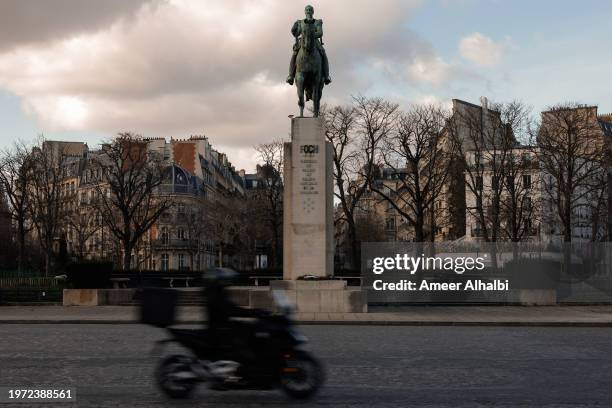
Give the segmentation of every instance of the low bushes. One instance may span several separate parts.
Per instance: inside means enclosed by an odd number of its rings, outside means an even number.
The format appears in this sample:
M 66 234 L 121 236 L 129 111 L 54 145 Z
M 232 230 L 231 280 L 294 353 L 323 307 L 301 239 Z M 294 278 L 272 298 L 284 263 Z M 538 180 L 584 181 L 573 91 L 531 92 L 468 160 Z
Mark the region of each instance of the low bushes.
M 62 289 L 56 288 L 52 288 L 48 289 L 44 288 L 4 288 L 0 290 L 0 304 L 38 303 L 61 303 L 62 299 Z
M 113 272 L 112 278 L 129 278 L 129 287 L 169 287 L 169 280 L 166 278 L 175 278 L 178 280 L 173 283 L 174 287 L 180 287 L 184 286 L 184 281 L 180 280 L 180 278 L 191 278 L 189 281 L 189 286 L 201 286 L 202 282 L 202 276 L 203 272 L 199 271 L 185 270 L 118 270 Z
M 82 262 L 76 262 L 66 265 L 66 273 L 69 287 L 77 289 L 97 289 L 110 288 L 113 265 L 111 262 L 105 262 L 86 261 Z

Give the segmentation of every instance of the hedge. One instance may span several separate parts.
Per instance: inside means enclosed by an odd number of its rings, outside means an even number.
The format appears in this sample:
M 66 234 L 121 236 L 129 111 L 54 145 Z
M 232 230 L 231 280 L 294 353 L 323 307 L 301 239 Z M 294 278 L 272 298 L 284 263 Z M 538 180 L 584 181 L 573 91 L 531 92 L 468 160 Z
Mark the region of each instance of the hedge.
M 66 267 L 66 272 L 68 284 L 71 288 L 82 289 L 95 289 L 110 288 L 113 266 L 112 262 L 87 261 L 70 263 Z

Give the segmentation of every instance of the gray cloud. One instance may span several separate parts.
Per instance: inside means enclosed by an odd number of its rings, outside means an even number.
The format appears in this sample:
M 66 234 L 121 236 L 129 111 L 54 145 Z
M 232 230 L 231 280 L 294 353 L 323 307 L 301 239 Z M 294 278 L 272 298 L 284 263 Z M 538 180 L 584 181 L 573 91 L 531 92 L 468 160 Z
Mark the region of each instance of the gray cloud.
M 104 28 L 111 24 L 118 19 L 131 15 L 149 0 L 54 0 L 50 1 L 30 0 L 18 0 L 0 2 L 0 51 L 7 50 L 24 45 L 39 44 L 73 35 L 77 33 L 93 31 Z
M 25 5 L 3 10 L 2 15 L 20 15 L 17 19 L 35 26 L 40 13 L 50 12 L 49 21 L 28 35 L 13 22 L 14 36 L 0 40 L 0 86 L 21 97 L 25 111 L 36 118 L 43 128 L 87 130 L 112 134 L 121 130 L 133 130 L 147 135 L 184 137 L 194 133 L 207 134 L 215 145 L 228 148 L 241 157 L 250 157 L 244 152 L 257 143 L 286 135 L 289 126 L 287 116 L 296 112 L 295 88 L 284 84 L 293 40 L 289 32 L 292 22 L 303 16 L 302 3 L 277 0 L 264 2 L 243 0 L 171 0 L 144 5 L 138 2 L 113 1 L 77 6 L 67 18 L 58 18 L 72 2 L 64 0 L 52 10 L 38 10 L 35 17 L 27 17 L 33 3 L 28 0 Z M 314 1 L 315 17 L 324 19 L 324 39 L 330 60 L 334 83 L 323 91 L 326 102 L 340 102 L 348 99 L 352 93 L 365 92 L 373 85 L 370 72 L 408 83 L 441 85 L 464 73 L 462 68 L 441 59 L 428 42 L 405 26 L 419 0 L 378 0 L 375 5 L 366 0 L 338 1 Z M 12 51 L 2 53 L 2 45 Z M 37 44 L 18 47 L 26 42 Z

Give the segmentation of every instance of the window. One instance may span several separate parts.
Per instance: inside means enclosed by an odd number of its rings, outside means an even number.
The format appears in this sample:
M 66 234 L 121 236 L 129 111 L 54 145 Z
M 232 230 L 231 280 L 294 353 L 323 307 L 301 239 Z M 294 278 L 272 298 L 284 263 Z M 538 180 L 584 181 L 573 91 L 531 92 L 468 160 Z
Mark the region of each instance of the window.
M 179 254 L 178 257 L 178 268 L 181 270 L 186 268 L 185 259 L 185 258 L 184 254 Z
M 167 245 L 169 242 L 169 235 L 167 227 L 162 227 L 160 236 L 162 244 Z
M 483 177 L 481 176 L 476 176 L 476 189 L 479 190 L 483 190 Z
M 531 175 L 527 174 L 522 176 L 523 180 L 523 185 L 525 189 L 530 189 L 531 187 Z
M 161 255 L 161 270 L 165 271 L 169 270 L 169 255 L 165 253 Z
M 184 203 L 178 203 L 177 208 L 177 212 L 182 214 L 183 213 L 185 212 L 185 207 Z
M 177 235 L 178 239 L 183 240 L 187 239 L 186 238 L 185 230 L 183 228 L 179 228 L 177 232 Z
M 471 232 L 471 236 L 474 237 L 482 237 L 483 235 L 483 230 L 479 222 L 475 222 L 477 223 L 474 225 L 472 225 Z

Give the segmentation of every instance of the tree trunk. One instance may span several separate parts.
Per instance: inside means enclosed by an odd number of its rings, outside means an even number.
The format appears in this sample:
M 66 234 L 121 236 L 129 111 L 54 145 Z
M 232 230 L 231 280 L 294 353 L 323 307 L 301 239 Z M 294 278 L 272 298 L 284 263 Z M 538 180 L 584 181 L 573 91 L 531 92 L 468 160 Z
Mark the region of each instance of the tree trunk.
M 435 215 L 434 202 L 432 202 L 431 205 L 431 213 L 429 221 L 430 235 L 429 240 L 432 244 L 433 243 L 435 242 L 436 228 L 437 228 L 435 219 Z
M 131 266 L 131 255 L 132 249 L 131 245 L 125 244 L 124 243 L 123 263 L 123 270 L 126 271 L 130 270 Z
M 45 277 L 48 277 L 51 265 L 51 257 L 50 252 L 49 250 L 45 250 Z
M 352 270 L 356 270 L 360 268 L 360 265 L 358 265 L 359 257 L 359 250 L 358 246 L 359 244 L 357 238 L 356 227 L 353 221 L 349 219 L 348 222 L 348 231 L 351 251 L 350 266 Z
M 280 263 L 279 254 L 281 253 L 280 242 L 280 236 L 278 230 L 278 228 L 274 228 L 274 235 L 273 240 L 274 238 L 273 252 L 272 257 L 273 257 L 271 266 L 275 267 L 279 267 Z
M 23 271 L 23 261 L 25 250 L 25 228 L 22 221 L 19 222 L 18 231 L 19 236 L 18 239 L 18 244 L 17 265 L 19 277 Z
M 421 211 L 421 213 L 420 213 L 416 215 L 415 226 L 414 225 L 415 231 L 415 240 L 416 242 L 423 243 L 425 234 L 424 233 L 424 216 Z

